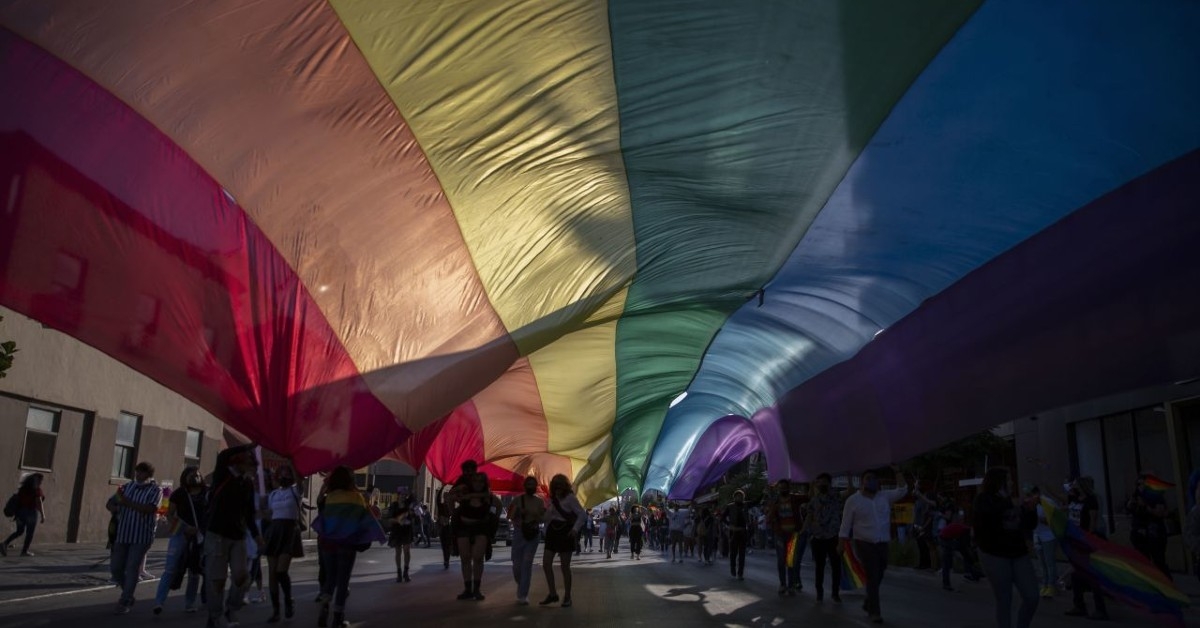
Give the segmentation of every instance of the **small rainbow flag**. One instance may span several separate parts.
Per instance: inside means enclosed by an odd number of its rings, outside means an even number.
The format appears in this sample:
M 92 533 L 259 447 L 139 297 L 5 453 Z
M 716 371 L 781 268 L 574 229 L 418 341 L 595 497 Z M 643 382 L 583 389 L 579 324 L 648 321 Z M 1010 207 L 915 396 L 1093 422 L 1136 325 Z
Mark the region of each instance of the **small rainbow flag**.
M 1115 544 L 1083 530 L 1069 520 L 1066 511 L 1043 497 L 1042 505 L 1053 533 L 1060 542 L 1060 547 L 1076 571 L 1092 583 L 1121 602 L 1150 614 L 1165 625 L 1177 628 L 1184 628 L 1183 609 L 1191 604 L 1189 598 L 1156 567 L 1138 552 Z
M 843 550 L 842 555 L 842 572 L 840 586 L 841 590 L 845 591 L 849 591 L 865 587 L 866 579 L 866 575 L 865 570 L 854 551 L 852 542 L 848 540 L 842 540 L 842 546 Z
M 1175 484 L 1166 481 L 1151 474 L 1148 474 L 1143 477 L 1143 484 L 1146 489 L 1158 493 L 1164 493 L 1167 489 L 1175 487 Z
M 796 562 L 797 550 L 799 542 L 799 534 L 794 532 L 793 532 L 788 539 L 786 546 L 786 566 L 789 568 L 794 568 Z

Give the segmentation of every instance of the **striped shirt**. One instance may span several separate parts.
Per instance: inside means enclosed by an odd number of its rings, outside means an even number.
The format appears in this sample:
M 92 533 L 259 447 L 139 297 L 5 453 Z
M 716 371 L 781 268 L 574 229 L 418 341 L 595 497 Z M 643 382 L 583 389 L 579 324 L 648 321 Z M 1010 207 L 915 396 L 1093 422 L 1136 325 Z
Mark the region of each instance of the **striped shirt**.
M 118 512 L 118 522 L 115 543 L 148 544 L 153 542 L 155 534 L 157 516 L 156 512 L 145 513 L 137 511 L 122 503 Z M 161 502 L 162 489 L 152 480 L 146 483 L 130 482 L 123 486 L 123 493 L 127 503 L 157 506 Z

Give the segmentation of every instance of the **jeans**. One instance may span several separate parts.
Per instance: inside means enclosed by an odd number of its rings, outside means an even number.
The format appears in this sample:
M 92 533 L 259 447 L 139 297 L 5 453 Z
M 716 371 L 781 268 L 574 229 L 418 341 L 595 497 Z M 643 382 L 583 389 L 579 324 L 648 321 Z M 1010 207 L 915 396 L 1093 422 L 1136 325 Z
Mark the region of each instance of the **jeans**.
M 513 575 L 517 585 L 517 598 L 523 599 L 528 597 L 530 587 L 534 561 L 539 542 L 537 537 L 531 540 L 526 540 L 518 525 L 512 540 L 511 554 Z
M 334 550 L 320 550 L 324 557 L 327 570 L 327 576 L 321 591 L 327 598 L 331 597 L 333 601 L 332 610 L 336 613 L 344 612 L 345 605 L 349 592 L 348 587 L 357 553 L 352 546 L 338 546 Z
M 190 538 L 181 530 L 169 538 L 165 567 L 159 582 L 155 598 L 155 606 L 164 606 L 173 578 L 179 569 L 186 569 L 186 565 L 181 563 L 182 557 L 186 556 L 190 547 Z M 187 577 L 186 594 L 186 607 L 194 607 L 199 586 L 199 575 L 194 572 L 189 572 Z
M 1056 558 L 1056 554 L 1058 543 L 1057 539 L 1043 540 L 1037 542 L 1037 553 L 1042 573 L 1042 578 L 1043 586 L 1048 587 L 1055 587 L 1058 579 Z
M 151 546 L 151 542 L 141 543 L 119 543 L 114 543 L 111 553 L 111 567 L 113 579 L 122 585 L 119 603 L 126 606 L 131 606 L 134 601 L 134 594 L 140 577 L 142 561 Z
M 455 542 L 452 527 L 448 524 L 443 524 L 439 530 L 439 540 L 441 545 L 444 565 L 448 566 L 450 561 L 452 550 L 452 546 Z M 323 585 L 324 580 L 320 581 Z M 322 565 L 324 564 L 322 560 Z
M 775 546 L 777 561 L 777 568 L 780 587 L 798 587 L 800 583 L 799 569 L 800 565 L 800 557 L 803 553 L 802 547 L 797 549 L 797 558 L 793 567 L 787 567 L 787 545 L 791 534 L 781 534 L 776 537 Z M 806 543 L 807 539 L 805 535 L 800 535 L 799 543 Z
M 870 616 L 881 616 L 881 610 L 879 592 L 882 579 L 887 566 L 888 556 L 888 542 L 880 542 L 876 543 L 856 540 L 854 543 L 855 551 L 866 573 L 866 610 Z
M 744 530 L 731 530 L 729 533 L 729 554 L 731 575 L 737 577 L 743 576 L 744 572 L 747 544 L 747 539 L 748 533 Z
M 40 514 L 37 510 L 33 510 L 19 509 L 15 515 L 16 530 L 4 540 L 3 545 L 6 547 L 14 540 L 23 534 L 25 535 L 22 549 L 22 553 L 27 553 L 31 544 L 34 533 L 39 522 Z
M 824 574 L 825 566 L 827 559 L 831 569 L 832 590 L 834 595 L 838 595 L 840 588 L 842 565 L 841 557 L 837 554 L 838 537 L 826 539 L 815 538 L 811 540 L 812 558 L 815 564 L 815 584 L 818 595 L 823 595 Z
M 981 551 L 980 556 L 997 604 L 995 616 L 998 628 L 1012 628 L 1012 591 L 1015 586 L 1021 599 L 1021 603 L 1018 613 L 1017 628 L 1028 628 L 1037 609 L 1039 602 L 1037 577 L 1032 561 L 1028 555 L 1017 558 L 1007 558 L 991 555 Z

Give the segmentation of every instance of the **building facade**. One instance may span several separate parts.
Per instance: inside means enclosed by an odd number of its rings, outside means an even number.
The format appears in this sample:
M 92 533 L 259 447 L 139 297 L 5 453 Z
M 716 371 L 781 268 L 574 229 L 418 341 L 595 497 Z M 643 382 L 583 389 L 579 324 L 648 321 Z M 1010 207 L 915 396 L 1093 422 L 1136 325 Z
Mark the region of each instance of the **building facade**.
M 1174 523 L 1180 523 L 1187 510 L 1186 489 L 1189 475 L 1200 467 L 1200 379 L 1123 393 L 1045 412 L 1011 422 L 1011 427 L 1016 446 L 1019 476 L 1023 483 L 1033 483 L 1062 492 L 1062 484 L 1079 476 L 1092 476 L 1101 505 L 1101 513 L 1110 539 L 1126 545 L 1130 543 L 1130 519 L 1124 508 L 1140 472 L 1148 472 L 1176 486 L 1164 494 Z M 1174 572 L 1188 568 L 1188 556 L 1179 534 L 1172 534 L 1168 546 L 1168 562 Z
M 105 542 L 109 515 L 103 506 L 116 487 L 132 478 L 133 466 L 143 460 L 155 465 L 158 483 L 174 487 L 184 466 L 192 463 L 211 470 L 221 441 L 223 424 L 211 414 L 149 378 L 94 349 L 15 312 L 0 307 L 0 341 L 13 340 L 18 344 L 14 365 L 0 381 L 0 428 L 5 436 L 0 441 L 0 487 L 12 492 L 23 477 L 35 472 L 44 474 L 43 489 L 46 496 L 46 522 L 37 529 L 35 544 Z M 5 522 L 0 528 L 7 535 L 11 522 Z

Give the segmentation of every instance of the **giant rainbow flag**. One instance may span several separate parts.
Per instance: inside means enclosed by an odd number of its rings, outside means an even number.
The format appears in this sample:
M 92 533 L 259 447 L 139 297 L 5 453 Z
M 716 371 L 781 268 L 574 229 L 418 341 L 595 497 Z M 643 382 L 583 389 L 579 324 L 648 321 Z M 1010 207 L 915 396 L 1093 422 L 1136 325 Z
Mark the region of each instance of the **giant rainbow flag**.
M 1191 0 L 921 1 L 533 0 L 56 1 L 7 0 L 0 7 L 0 304 L 104 351 L 187 398 L 306 472 L 393 456 L 452 480 L 464 459 L 478 459 L 499 488 L 515 488 L 524 474 L 570 476 L 588 505 L 630 488 L 689 498 L 752 452 L 764 452 L 772 479 L 879 465 L 1042 409 L 1200 374 L 1200 213 L 1200 4 Z

